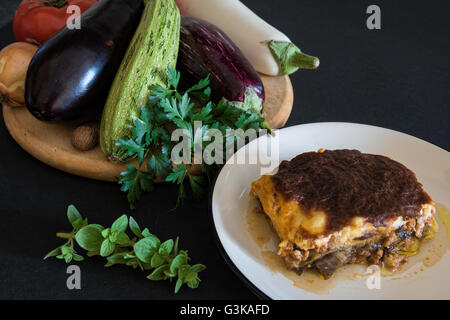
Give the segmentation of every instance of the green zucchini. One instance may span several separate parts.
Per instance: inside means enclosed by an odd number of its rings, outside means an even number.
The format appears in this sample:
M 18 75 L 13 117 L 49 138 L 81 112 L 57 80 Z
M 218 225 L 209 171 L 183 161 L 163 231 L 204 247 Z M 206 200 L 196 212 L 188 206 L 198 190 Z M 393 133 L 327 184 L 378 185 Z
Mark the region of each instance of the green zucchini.
M 180 31 L 180 14 L 174 0 L 149 0 L 146 4 L 140 23 L 122 62 L 109 93 L 104 109 L 101 123 L 100 138 L 100 143 L 103 153 L 111 160 L 123 160 L 124 153 L 116 145 L 117 140 L 130 135 L 133 122 L 139 115 L 141 106 L 145 105 L 150 94 L 150 86 L 157 84 L 168 87 L 167 72 L 169 67 L 175 69 L 178 54 Z

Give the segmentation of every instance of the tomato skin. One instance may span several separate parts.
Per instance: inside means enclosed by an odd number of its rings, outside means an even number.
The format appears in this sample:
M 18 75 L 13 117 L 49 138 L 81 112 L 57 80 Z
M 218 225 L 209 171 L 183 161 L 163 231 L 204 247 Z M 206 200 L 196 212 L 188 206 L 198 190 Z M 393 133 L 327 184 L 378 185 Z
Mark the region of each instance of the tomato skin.
M 15 13 L 13 21 L 13 30 L 16 41 L 30 42 L 35 44 L 42 45 L 59 31 L 66 26 L 67 20 L 73 13 L 67 13 L 67 9 L 69 5 L 75 5 L 79 6 L 82 13 L 100 0 L 22 0 L 18 8 Z M 51 5 L 58 2 L 63 5 Z

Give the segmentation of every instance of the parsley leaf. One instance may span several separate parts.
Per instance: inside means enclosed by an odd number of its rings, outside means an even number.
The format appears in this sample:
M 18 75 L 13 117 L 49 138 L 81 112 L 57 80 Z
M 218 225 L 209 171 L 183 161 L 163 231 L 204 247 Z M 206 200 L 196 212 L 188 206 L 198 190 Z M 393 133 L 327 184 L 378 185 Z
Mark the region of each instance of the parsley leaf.
M 181 76 L 179 72 L 173 69 L 169 68 L 168 71 L 168 83 L 176 90 L 178 86 L 180 79 Z
M 170 119 L 176 119 L 185 120 L 189 112 L 193 109 L 194 105 L 191 103 L 189 98 L 187 94 L 183 94 L 181 101 L 178 101 L 174 96 L 170 99 L 166 98 L 166 99 L 161 100 L 161 106 L 167 114 Z
M 206 78 L 202 79 L 195 85 L 187 90 L 186 93 L 189 93 L 194 91 L 198 91 L 204 89 L 208 86 L 210 82 L 209 78 L 209 74 Z M 210 88 L 209 91 L 210 93 Z
M 206 180 L 205 177 L 201 176 L 196 176 L 189 174 L 188 176 L 190 185 L 195 199 L 199 199 L 204 195 L 205 191 Z
M 167 176 L 166 181 L 168 182 L 172 182 L 178 184 L 182 184 L 183 181 L 188 172 L 188 170 L 182 163 L 178 164 L 176 168 L 173 168 L 171 173 Z
M 155 172 L 157 177 L 164 179 L 168 176 L 172 168 L 171 162 L 170 158 L 166 154 L 162 152 L 162 153 L 152 155 L 148 162 L 147 167 L 149 172 Z
M 129 157 L 139 157 L 139 169 L 132 166 L 127 166 L 127 172 L 122 173 L 119 182 L 122 186 L 121 190 L 128 193 L 128 199 L 132 208 L 141 196 L 142 192 L 153 190 L 153 182 L 156 177 L 179 186 L 177 205 L 183 202 L 187 197 L 187 186 L 191 191 L 195 199 L 199 198 L 204 194 L 211 176 L 220 166 L 202 164 L 202 173 L 208 175 L 208 180 L 203 176 L 191 173 L 193 166 L 189 164 L 178 164 L 174 168 L 171 159 L 171 151 L 177 142 L 171 141 L 171 129 L 182 129 L 184 134 L 183 139 L 188 139 L 191 155 L 204 150 L 216 139 L 204 139 L 211 137 L 206 133 L 208 129 L 218 129 L 224 137 L 224 151 L 234 146 L 236 142 L 246 142 L 243 135 L 236 134 L 232 136 L 231 132 L 236 129 L 258 129 L 268 127 L 264 119 L 255 108 L 239 108 L 225 99 L 216 102 L 211 100 L 211 93 L 209 76 L 201 80 L 195 85 L 183 92 L 178 91 L 181 75 L 177 70 L 169 69 L 167 74 L 168 84 L 167 88 L 160 85 L 151 86 L 151 92 L 147 105 L 141 108 L 140 117 L 133 122 L 132 137 L 126 137 L 117 141 L 117 145 Z M 218 156 L 222 157 L 222 163 L 226 161 L 227 152 L 221 152 Z M 192 286 L 196 286 L 195 277 L 190 282 Z M 197 128 L 197 122 L 201 122 L 203 127 Z M 141 169 L 147 159 L 146 170 Z M 215 159 L 207 155 L 210 160 Z M 192 100 L 195 99 L 195 105 Z
M 131 138 L 123 138 L 125 139 L 120 139 L 116 142 L 116 146 L 117 146 L 123 150 L 124 150 L 127 156 L 130 157 L 137 155 L 139 160 L 139 163 L 142 163 L 144 159 L 146 150 L 145 147 Z
M 158 104 L 161 100 L 167 98 L 173 94 L 174 90 L 168 89 L 158 84 L 156 85 L 151 86 L 151 94 L 149 98 L 149 107 L 154 106 Z
M 134 209 L 136 202 L 140 199 L 142 191 L 153 191 L 154 187 L 154 180 L 155 176 L 153 172 L 144 172 L 137 169 L 132 165 L 126 165 L 127 171 L 121 173 L 121 177 L 119 179 L 119 183 L 121 186 L 121 191 L 128 192 L 128 200 L 132 209 Z
M 152 138 L 152 134 L 153 126 L 151 122 L 153 119 L 153 113 L 151 109 L 142 106 L 140 118 L 134 120 L 134 128 L 132 129 L 132 133 L 135 138 L 136 142 L 144 146 L 149 146 L 151 142 Z

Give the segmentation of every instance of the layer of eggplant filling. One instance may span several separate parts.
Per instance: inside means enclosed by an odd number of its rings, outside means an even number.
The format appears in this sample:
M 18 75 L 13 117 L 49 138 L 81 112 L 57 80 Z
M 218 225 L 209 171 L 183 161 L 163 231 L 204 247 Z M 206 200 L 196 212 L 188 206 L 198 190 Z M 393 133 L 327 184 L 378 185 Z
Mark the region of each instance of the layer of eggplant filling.
M 329 279 L 335 272 L 339 268 L 346 264 L 360 263 L 365 261 L 371 264 L 379 265 L 393 272 L 397 271 L 400 266 L 407 262 L 409 256 L 417 254 L 422 240 L 433 236 L 435 231 L 431 224 L 426 224 L 418 239 L 415 227 L 408 226 L 402 227 L 386 235 L 371 237 L 367 239 L 360 239 L 355 246 L 344 248 L 334 248 L 331 242 L 326 249 L 319 252 L 316 250 L 302 250 L 296 247 L 292 242 L 284 241 L 280 244 L 278 255 L 284 259 L 289 269 L 295 270 L 300 274 L 306 269 L 314 268 L 322 275 L 324 279 Z

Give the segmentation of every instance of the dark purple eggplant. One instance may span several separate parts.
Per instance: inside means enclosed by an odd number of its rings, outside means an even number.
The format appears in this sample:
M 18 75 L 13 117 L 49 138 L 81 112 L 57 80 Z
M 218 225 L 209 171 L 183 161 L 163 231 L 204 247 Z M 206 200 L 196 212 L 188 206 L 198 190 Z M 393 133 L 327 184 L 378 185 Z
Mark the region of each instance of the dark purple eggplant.
M 44 121 L 86 121 L 98 117 L 101 113 L 111 85 L 139 22 L 144 5 L 142 0 L 102 0 L 81 15 L 81 28 L 72 30 L 65 27 L 39 49 L 33 58 L 28 69 L 25 90 L 25 103 L 32 114 L 37 118 Z
M 258 74 L 250 63 L 240 50 L 224 32 L 214 25 L 205 21 L 195 18 L 182 15 L 181 22 L 180 47 L 177 65 L 177 69 L 182 73 L 182 87 L 190 87 L 210 74 L 210 85 L 214 100 L 219 100 L 224 98 L 244 109 L 261 109 L 265 96 L 263 84 Z M 254 105 L 259 103 L 259 107 Z

